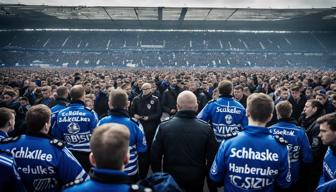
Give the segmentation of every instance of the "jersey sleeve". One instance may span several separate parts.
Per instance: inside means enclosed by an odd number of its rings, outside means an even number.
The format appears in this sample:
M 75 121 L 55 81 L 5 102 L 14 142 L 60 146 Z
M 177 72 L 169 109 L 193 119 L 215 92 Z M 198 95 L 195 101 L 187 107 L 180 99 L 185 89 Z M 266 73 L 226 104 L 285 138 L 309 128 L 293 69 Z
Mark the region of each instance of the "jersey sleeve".
M 136 140 L 137 140 L 137 150 L 139 153 L 144 152 L 147 150 L 147 145 L 143 130 L 143 128 L 140 122 L 139 125 L 137 127 L 137 132 L 138 132 Z
M 242 119 L 242 123 L 241 123 L 243 128 L 248 125 L 248 119 L 246 115 L 246 110 L 244 110 L 244 113 Z
M 58 118 L 57 116 L 53 125 L 52 123 L 51 132 L 52 137 L 60 140 L 63 140 L 63 136 L 61 132 L 60 127 L 58 125 Z
M 210 112 L 210 104 L 207 104 L 199 113 L 197 116 L 198 119 L 201 119 L 207 122 L 209 122 L 211 113 Z
M 276 177 L 276 182 L 279 187 L 282 188 L 287 188 L 291 185 L 292 179 L 291 180 L 290 163 L 290 159 L 288 154 L 288 150 L 284 150 L 281 156 L 282 157 L 280 160 L 279 173 L 277 179 Z
M 72 181 L 77 180 L 82 180 L 80 179 L 86 180 L 88 177 L 87 173 L 85 171 L 77 160 L 67 148 L 63 148 L 60 152 L 61 152 L 60 158 L 58 164 L 58 170 L 59 176 L 61 180 L 63 185 Z
M 224 177 L 226 172 L 225 161 L 225 154 L 227 150 L 226 148 L 225 142 L 222 142 L 222 143 L 216 155 L 210 170 L 209 176 L 210 174 L 210 179 L 216 182 L 222 182 L 224 181 Z
M 97 127 L 98 121 L 98 116 L 96 112 L 94 111 L 92 111 L 92 115 L 90 124 L 90 128 L 93 129 Z
M 316 190 L 316 192 L 335 192 L 336 190 L 336 179 L 334 179 L 332 180 L 327 182 L 319 185 Z
M 311 163 L 313 159 L 312 154 L 311 147 L 307 136 L 305 132 L 303 131 L 301 132 L 303 132 L 302 136 L 301 145 L 300 151 L 302 159 L 301 160 L 305 163 Z

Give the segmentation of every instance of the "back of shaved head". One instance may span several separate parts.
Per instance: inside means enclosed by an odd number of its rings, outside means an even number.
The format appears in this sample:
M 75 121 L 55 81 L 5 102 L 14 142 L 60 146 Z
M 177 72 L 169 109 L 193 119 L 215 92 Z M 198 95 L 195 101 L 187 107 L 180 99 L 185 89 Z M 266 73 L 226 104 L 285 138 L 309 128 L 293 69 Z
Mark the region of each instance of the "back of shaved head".
M 82 100 L 84 98 L 85 94 L 85 90 L 83 86 L 81 85 L 75 85 L 71 88 L 70 93 L 70 95 L 71 99 L 75 101 L 76 100 Z
M 197 99 L 194 93 L 190 91 L 184 91 L 180 93 L 177 98 L 177 107 L 179 111 L 186 110 L 191 110 L 197 112 L 198 106 Z

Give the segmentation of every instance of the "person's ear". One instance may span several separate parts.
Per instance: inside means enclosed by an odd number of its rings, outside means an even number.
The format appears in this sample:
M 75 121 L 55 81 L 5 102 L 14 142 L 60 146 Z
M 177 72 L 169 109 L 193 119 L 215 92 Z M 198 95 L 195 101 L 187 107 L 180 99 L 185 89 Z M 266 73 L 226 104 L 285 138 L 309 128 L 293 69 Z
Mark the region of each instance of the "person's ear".
M 130 155 L 129 154 L 129 150 L 124 157 L 123 162 L 124 165 L 127 165 L 129 161 Z
M 198 103 L 196 103 L 194 109 L 195 112 L 199 111 L 198 110 Z
M 246 117 L 250 117 L 250 113 L 246 108 Z
M 89 160 L 92 166 L 96 167 L 96 161 L 94 157 L 92 151 L 89 155 Z
M 267 122 L 271 121 L 273 117 L 273 113 L 272 112 L 267 120 Z
M 177 104 L 176 103 L 176 107 L 178 111 L 182 108 Z
M 48 134 L 50 127 L 50 121 L 48 121 L 48 123 L 47 121 L 41 131 L 42 133 L 47 134 Z

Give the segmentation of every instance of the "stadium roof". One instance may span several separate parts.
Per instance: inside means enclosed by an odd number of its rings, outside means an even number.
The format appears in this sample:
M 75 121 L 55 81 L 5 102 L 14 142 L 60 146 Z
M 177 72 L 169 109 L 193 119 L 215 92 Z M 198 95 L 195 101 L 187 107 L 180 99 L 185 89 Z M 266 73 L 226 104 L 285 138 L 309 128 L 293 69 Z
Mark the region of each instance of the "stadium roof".
M 74 7 L 62 7 L 40 6 L 5 5 L 0 6 L 0 16 L 14 16 L 18 17 L 23 16 L 28 16 L 33 17 L 39 15 L 50 16 L 59 19 L 100 20 L 135 20 L 142 21 L 149 20 L 156 21 L 154 20 L 186 21 L 190 20 L 207 21 L 212 21 L 216 20 L 223 21 L 268 21 L 287 20 L 310 16 L 316 17 L 323 20 L 332 20 L 336 21 L 336 9 L 331 8 L 329 9 L 269 9 L 231 8 L 175 8 L 153 7 Z
M 206 7 L 211 8 L 246 8 L 269 9 L 300 9 L 323 8 L 330 8 L 336 6 L 336 0 L 205 0 L 161 0 L 70 0 L 72 1 L 66 0 L 0 0 L 0 4 L 10 4 L 33 5 L 60 6 L 81 6 L 120 7 L 195 7 L 202 8 Z
M 0 28 L 40 28 L 56 28 L 67 27 L 72 28 L 77 27 L 82 28 L 84 27 L 93 28 L 163 28 L 167 29 L 174 28 L 196 28 L 219 29 L 258 29 L 262 28 L 269 29 L 282 30 L 285 28 L 292 28 L 296 30 L 327 30 L 336 31 L 336 8 L 298 9 L 265 9 L 243 8 L 193 8 L 183 7 L 179 8 L 175 7 L 95 7 L 88 7 L 76 6 L 72 7 L 25 5 L 0 5 Z

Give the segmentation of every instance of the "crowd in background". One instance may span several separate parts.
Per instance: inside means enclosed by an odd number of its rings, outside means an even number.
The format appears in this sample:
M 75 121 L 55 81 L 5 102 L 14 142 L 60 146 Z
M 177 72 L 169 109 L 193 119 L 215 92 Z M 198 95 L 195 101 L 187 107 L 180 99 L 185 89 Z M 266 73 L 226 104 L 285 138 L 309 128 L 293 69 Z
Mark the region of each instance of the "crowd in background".
M 70 105 L 74 96 L 68 93 L 79 85 L 83 86 L 85 93 L 83 99 L 85 107 L 96 115 L 97 121 L 107 117 L 116 111 L 111 110 L 109 101 L 110 93 L 113 89 L 119 88 L 127 92 L 129 104 L 126 110 L 129 116 L 136 119 L 144 126 L 144 135 L 147 141 L 147 148 L 151 146 L 154 136 L 153 130 L 163 121 L 175 115 L 177 111 L 177 97 L 183 90 L 188 90 L 194 93 L 197 99 L 198 107 L 197 112 L 201 112 L 207 104 L 222 96 L 217 87 L 222 80 L 229 80 L 233 85 L 233 98 L 246 108 L 248 96 L 254 93 L 265 93 L 271 97 L 275 105 L 283 101 L 288 101 L 292 106 L 293 111 L 290 118 L 305 130 L 312 148 L 314 158 L 321 164 L 327 147 L 322 145 L 321 141 L 315 141 L 319 125 L 316 120 L 322 116 L 336 111 L 336 73 L 331 71 L 308 70 L 296 71 L 276 71 L 269 69 L 264 70 L 224 69 L 167 70 L 105 69 L 42 69 L 20 68 L 1 68 L 0 73 L 0 107 L 5 107 L 15 111 L 15 129 L 8 135 L 15 136 L 26 133 L 26 124 L 25 119 L 27 111 L 34 105 L 41 104 L 48 106 L 54 112 L 58 110 L 54 107 L 60 105 L 66 107 Z M 139 158 L 143 166 L 139 167 L 140 178 L 146 177 L 150 165 L 149 160 L 151 155 L 147 154 Z M 278 122 L 277 114 L 274 110 L 272 119 L 268 122 L 267 127 Z M 145 100 L 149 98 L 149 104 L 142 106 L 140 100 Z M 51 127 L 59 120 L 52 119 Z

